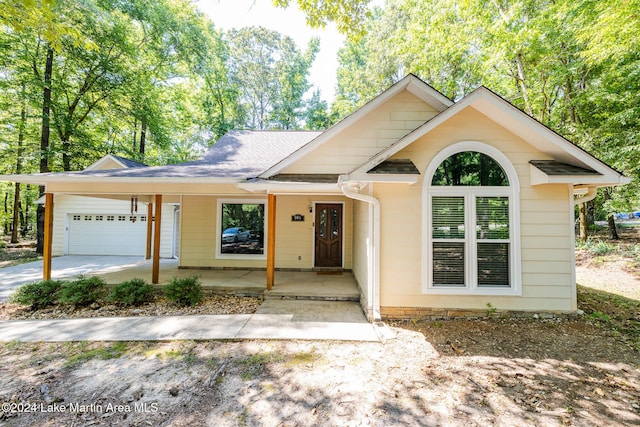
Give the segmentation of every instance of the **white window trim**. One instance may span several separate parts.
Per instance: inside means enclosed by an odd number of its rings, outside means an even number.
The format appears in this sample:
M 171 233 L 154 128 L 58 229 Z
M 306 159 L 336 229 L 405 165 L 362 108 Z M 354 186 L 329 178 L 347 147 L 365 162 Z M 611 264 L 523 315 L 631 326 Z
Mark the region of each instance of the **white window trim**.
M 268 203 L 266 199 L 238 199 L 228 198 L 226 199 L 217 199 L 216 226 L 216 259 L 228 259 L 251 260 L 266 260 L 266 250 L 268 243 L 268 220 Z M 264 205 L 264 231 L 263 254 L 227 254 L 221 252 L 222 219 L 222 204 L 260 204 Z
M 462 141 L 449 146 L 438 153 L 428 166 L 423 176 L 422 201 L 422 237 L 423 293 L 428 294 L 455 295 L 477 295 L 522 296 L 520 214 L 520 188 L 518 175 L 512 163 L 502 152 L 487 144 L 476 141 Z M 510 246 L 510 280 L 511 286 L 507 288 L 478 287 L 475 275 L 476 267 L 476 247 L 465 249 L 465 281 L 467 282 L 465 287 L 456 287 L 432 286 L 432 248 L 433 240 L 431 236 L 432 222 L 431 202 L 434 195 L 439 196 L 449 195 L 454 196 L 459 195 L 465 197 L 465 229 L 475 234 L 475 224 L 468 224 L 474 216 L 467 213 L 469 209 L 475 209 L 475 198 L 479 196 L 509 196 Z M 455 154 L 468 151 L 475 151 L 492 157 L 502 168 L 506 174 L 509 181 L 509 187 L 466 187 L 432 186 L 431 182 L 437 169 L 444 160 Z M 465 247 L 471 243 L 477 243 L 476 239 L 467 237 L 465 239 Z

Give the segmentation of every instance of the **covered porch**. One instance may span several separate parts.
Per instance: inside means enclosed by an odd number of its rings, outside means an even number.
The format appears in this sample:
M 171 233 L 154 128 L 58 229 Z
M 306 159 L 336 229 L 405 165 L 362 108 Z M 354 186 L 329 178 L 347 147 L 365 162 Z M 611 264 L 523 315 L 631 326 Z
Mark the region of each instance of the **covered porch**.
M 275 271 L 275 284 L 271 290 L 265 289 L 265 271 L 261 269 L 201 269 L 179 268 L 177 259 L 161 259 L 159 266 L 159 278 L 158 285 L 163 286 L 169 283 L 172 278 L 176 277 L 181 278 L 193 276 L 198 277 L 205 291 L 218 294 L 239 295 L 262 295 L 266 298 L 285 299 L 301 299 L 335 301 L 360 301 L 360 291 L 351 272 L 334 273 L 307 271 Z M 101 277 L 110 285 L 118 284 L 136 277 L 146 278 L 151 276 L 153 265 L 152 260 L 141 260 L 136 263 L 128 263 L 119 268 L 112 268 L 108 271 L 99 271 L 89 274 Z

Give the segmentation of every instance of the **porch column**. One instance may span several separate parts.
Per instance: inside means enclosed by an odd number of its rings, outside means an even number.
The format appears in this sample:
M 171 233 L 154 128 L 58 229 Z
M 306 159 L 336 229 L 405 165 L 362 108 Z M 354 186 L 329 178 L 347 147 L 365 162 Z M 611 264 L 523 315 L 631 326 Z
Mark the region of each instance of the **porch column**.
M 153 214 L 153 203 L 149 201 L 147 212 L 147 221 L 146 248 L 146 252 L 145 259 L 149 259 L 151 258 L 153 227 L 153 220 L 152 222 Z
M 161 221 L 162 201 L 162 195 L 157 194 L 155 197 L 155 211 L 154 234 L 153 251 L 152 274 L 152 284 L 158 284 L 159 282 L 160 247 Z
M 267 290 L 271 290 L 274 284 L 275 268 L 275 243 L 276 221 L 276 196 L 273 194 L 268 194 L 268 221 L 267 250 Z
M 53 193 L 46 193 L 45 198 L 44 234 L 43 259 L 43 280 L 51 280 L 52 248 L 53 215 L 54 209 L 54 197 Z

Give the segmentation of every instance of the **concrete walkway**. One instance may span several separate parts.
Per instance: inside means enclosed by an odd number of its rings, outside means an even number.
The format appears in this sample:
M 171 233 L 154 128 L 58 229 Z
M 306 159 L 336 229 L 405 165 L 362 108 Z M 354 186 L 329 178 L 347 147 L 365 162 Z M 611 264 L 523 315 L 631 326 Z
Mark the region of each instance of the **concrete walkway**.
M 393 332 L 382 323 L 372 324 L 367 321 L 359 304 L 351 301 L 333 301 L 266 299 L 255 314 L 237 315 L 219 315 L 98 318 L 0 321 L 0 342 L 17 341 L 31 342 L 82 341 L 191 340 L 240 339 L 296 339 L 319 340 L 382 341 L 393 338 Z M 124 274 L 128 278 L 148 268 L 149 262 L 139 257 L 97 256 L 66 256 L 53 258 L 52 275 L 54 279 L 71 278 L 81 275 L 119 276 Z M 42 279 L 42 260 L 0 269 L 0 302 L 6 299 L 19 285 Z M 328 289 L 333 295 L 345 286 L 331 287 L 344 281 L 353 281 L 352 277 L 319 276 L 307 273 L 278 272 L 279 286 L 277 291 L 285 294 L 291 286 L 295 292 L 295 283 L 312 281 L 311 290 Z M 190 270 L 177 271 L 177 260 L 161 260 L 161 269 L 187 274 L 195 274 Z M 226 277 L 230 274 L 224 271 L 199 272 L 200 275 L 213 275 L 218 282 L 221 274 Z M 232 271 L 230 285 L 237 284 L 235 275 L 248 273 L 241 271 Z M 260 290 L 263 286 L 263 272 L 248 272 L 260 274 Z M 243 283 L 251 281 L 245 277 Z
M 28 320 L 0 321 L 0 341 L 44 342 L 78 341 L 204 340 L 237 339 L 291 339 L 314 340 L 383 341 L 393 338 L 393 333 L 382 323 L 374 324 L 367 322 L 357 303 L 338 301 L 308 301 L 302 305 L 294 304 L 290 301 L 266 301 L 264 307 L 260 307 L 255 314 L 179 316 L 88 318 L 78 319 Z

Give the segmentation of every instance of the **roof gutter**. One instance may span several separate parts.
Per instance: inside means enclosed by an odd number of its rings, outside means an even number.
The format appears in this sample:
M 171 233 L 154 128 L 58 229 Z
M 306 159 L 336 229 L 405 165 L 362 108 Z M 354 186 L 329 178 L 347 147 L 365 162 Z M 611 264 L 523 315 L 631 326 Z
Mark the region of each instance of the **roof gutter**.
M 573 197 L 574 195 L 573 202 L 573 206 L 588 202 L 594 199 L 597 195 L 597 191 L 598 187 L 591 187 L 583 188 L 574 188 Z
M 367 285 L 368 295 L 368 303 L 372 311 L 373 321 L 377 321 L 381 319 L 380 308 L 380 211 L 380 201 L 375 197 L 359 193 L 368 184 L 357 181 L 350 181 L 347 174 L 339 177 L 338 184 L 343 194 L 347 197 L 368 203 L 373 208 L 373 218 L 369 225 L 369 240 L 367 249 L 368 269 Z

